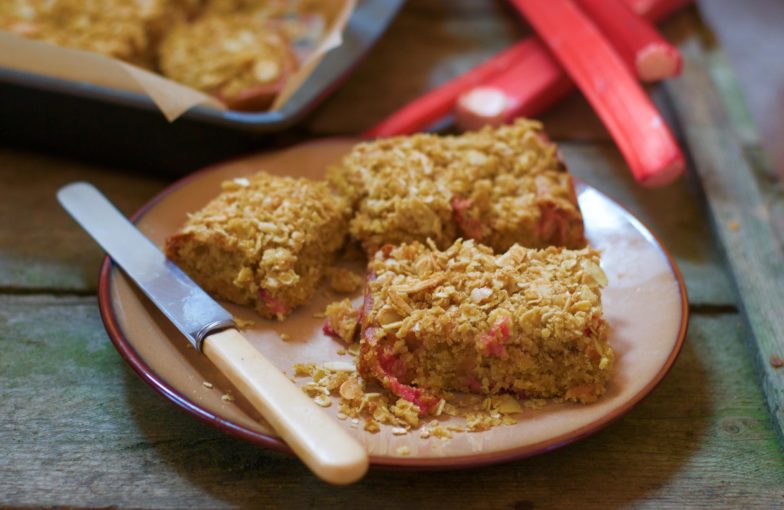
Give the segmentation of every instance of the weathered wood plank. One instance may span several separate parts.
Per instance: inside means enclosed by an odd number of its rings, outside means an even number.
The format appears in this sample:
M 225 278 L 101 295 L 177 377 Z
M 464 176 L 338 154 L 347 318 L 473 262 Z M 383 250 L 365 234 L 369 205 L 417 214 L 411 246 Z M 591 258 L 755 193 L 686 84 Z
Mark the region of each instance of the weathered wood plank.
M 732 0 L 707 0 L 698 3 L 704 18 L 722 47 L 722 53 L 731 64 L 736 85 L 742 93 L 744 109 L 754 121 L 759 141 L 766 150 L 773 168 L 777 169 L 780 178 L 784 178 L 784 148 L 780 142 L 784 134 L 784 122 L 781 117 L 780 108 L 784 86 L 784 67 L 780 66 L 780 49 L 784 44 L 784 33 L 780 29 L 784 20 L 784 4 L 776 0 L 751 0 L 740 3 Z
M 95 290 L 99 264 L 103 254 L 95 243 L 64 212 L 56 201 L 55 194 L 57 189 L 66 183 L 77 180 L 87 180 L 97 185 L 127 214 L 131 213 L 163 187 L 163 180 L 143 175 L 100 168 L 32 154 L 0 149 L 0 187 L 3 199 L 0 203 L 0 288 L 16 290 L 47 289 L 81 292 Z
M 772 356 L 784 357 L 784 321 L 781 316 L 781 304 L 784 300 L 784 274 L 781 263 L 784 251 L 770 223 L 764 199 L 754 174 L 744 156 L 743 150 L 729 122 L 720 98 L 705 67 L 705 59 L 698 40 L 693 37 L 680 46 L 685 60 L 683 77 L 667 84 L 680 119 L 681 127 L 693 156 L 695 169 L 700 176 L 713 220 L 714 226 L 728 259 L 730 269 L 739 290 L 743 308 L 753 331 L 750 341 L 756 348 L 754 359 L 767 399 L 768 405 L 776 423 L 779 433 L 784 441 L 784 370 L 774 368 L 770 361 Z
M 760 190 L 764 198 L 764 206 L 770 216 L 771 223 L 780 244 L 784 245 L 784 183 L 774 168 L 768 155 L 761 145 L 757 129 L 746 106 L 746 103 L 738 84 L 726 58 L 720 50 L 713 48 L 705 51 L 705 59 L 712 79 L 726 109 L 728 117 L 743 147 L 745 157 L 761 185 Z
M 610 508 L 624 506 L 643 508 L 774 508 L 784 505 L 784 466 L 760 391 L 752 381 L 752 368 L 743 339 L 746 334 L 736 313 L 694 316 L 682 356 L 658 389 L 627 416 L 594 437 L 548 455 L 503 465 L 465 471 L 422 473 L 373 470 L 359 485 L 337 489 L 315 480 L 296 460 L 230 438 L 192 419 L 163 400 L 126 368 L 103 334 L 94 298 L 0 297 L 0 393 L 0 506 L 43 506 L 187 508 L 408 508 Z
M 730 121 L 741 144 L 745 146 L 758 146 L 760 142 L 758 131 L 748 110 L 733 72 L 725 55 L 720 51 L 709 51 L 704 54 L 705 62 L 708 66 L 709 73 L 726 109 L 727 117 Z

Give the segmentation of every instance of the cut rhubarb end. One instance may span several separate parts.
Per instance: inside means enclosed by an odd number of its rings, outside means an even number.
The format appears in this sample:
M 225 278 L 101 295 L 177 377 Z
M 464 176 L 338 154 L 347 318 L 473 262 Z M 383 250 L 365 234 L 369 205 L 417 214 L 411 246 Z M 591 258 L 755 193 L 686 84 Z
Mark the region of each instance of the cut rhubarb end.
M 517 61 L 506 70 L 492 77 L 481 85 L 464 93 L 456 106 L 455 112 L 456 122 L 462 129 L 471 130 L 486 125 L 497 125 L 498 119 L 495 113 L 485 116 L 479 109 L 474 107 L 474 99 L 463 101 L 467 96 L 471 96 L 474 90 L 483 89 L 495 89 L 504 94 L 507 107 L 503 114 L 503 122 L 508 123 L 521 116 L 528 117 L 539 115 L 574 90 L 574 85 L 559 63 L 539 38 L 533 37 L 518 44 L 527 51 L 521 51 Z M 626 5 L 648 20 L 655 21 L 688 4 L 691 0 L 646 0 L 642 3 L 635 0 L 623 0 Z M 676 51 L 678 63 L 680 67 L 680 55 Z M 679 67 L 674 74 L 680 72 Z
M 526 84 L 532 77 L 546 82 L 543 88 L 548 93 L 542 94 L 538 88 L 532 91 L 528 85 L 521 91 L 503 89 L 511 103 L 505 114 L 505 120 L 508 122 L 519 116 L 530 116 L 537 115 L 551 106 L 571 91 L 574 87 L 568 76 L 537 37 L 530 37 L 522 40 L 465 73 L 452 79 L 409 103 L 361 135 L 365 138 L 410 134 L 427 128 L 450 113 L 455 106 L 459 96 L 478 86 L 491 84 L 491 80 L 511 72 L 517 72 L 526 77 L 524 82 L 509 81 L 513 85 Z M 637 13 L 650 21 L 657 21 L 692 3 L 694 0 L 622 0 Z M 521 57 L 527 54 L 539 56 L 555 68 L 556 74 L 545 79 L 539 74 L 540 68 L 538 64 L 532 64 Z M 538 47 L 534 52 L 530 49 L 533 44 Z
M 629 4 L 621 0 L 577 0 L 577 3 L 599 29 L 626 63 L 633 69 L 639 79 L 646 81 L 654 81 L 672 76 L 678 68 L 679 53 L 656 29 L 647 19 L 636 13 Z
M 645 186 L 651 188 L 659 187 L 667 185 L 673 182 L 685 172 L 685 163 L 683 157 L 680 156 L 675 158 L 667 164 L 663 165 L 658 172 L 649 176 L 639 179 L 640 183 Z
M 501 358 L 505 358 L 507 354 L 505 345 L 509 339 L 510 333 L 509 322 L 510 318 L 504 315 L 500 321 L 493 325 L 488 333 L 482 335 L 479 342 L 482 350 L 487 355 Z
M 461 96 L 458 101 L 455 111 L 456 121 L 460 127 L 466 130 L 475 130 L 487 125 L 496 126 L 503 124 L 505 120 L 505 113 L 510 105 L 505 93 L 500 88 L 489 86 L 483 86 L 476 88 Z
M 410 134 L 425 129 L 451 112 L 461 94 L 470 89 L 483 83 L 513 65 L 527 49 L 524 44 L 528 41 L 522 41 L 495 55 L 466 73 L 453 79 L 409 103 L 375 126 L 362 134 L 362 138 L 373 138 L 389 136 Z
M 537 39 L 530 39 L 524 42 L 525 51 L 521 53 L 517 62 L 506 71 L 492 78 L 482 86 L 468 92 L 462 96 L 456 107 L 456 120 L 462 129 L 476 129 L 484 125 L 495 125 L 512 120 L 516 116 L 531 116 L 536 115 L 567 94 L 573 88 L 568 77 L 543 43 Z M 495 94 L 503 96 L 506 107 L 503 112 L 483 112 L 484 105 L 475 105 L 480 99 L 484 99 L 484 93 L 477 99 L 467 100 L 478 89 L 495 90 Z
M 374 347 L 376 353 L 374 370 L 377 376 L 384 386 L 397 396 L 415 404 L 419 407 L 421 416 L 429 414 L 438 403 L 440 399 L 428 391 L 411 385 L 400 380 L 406 369 L 405 364 L 390 351 L 386 348 L 380 345 Z
M 654 44 L 642 50 L 637 54 L 635 64 L 637 74 L 642 81 L 652 82 L 679 75 L 682 67 L 682 57 L 678 51 L 668 44 L 662 45 L 658 44 Z
M 581 90 L 611 134 L 628 164 L 636 180 L 654 185 L 663 182 L 668 182 L 678 174 L 678 165 L 672 166 L 673 161 L 683 160 L 682 154 L 666 124 L 627 66 L 589 18 L 572 0 L 512 0 L 512 2 L 530 22 Z

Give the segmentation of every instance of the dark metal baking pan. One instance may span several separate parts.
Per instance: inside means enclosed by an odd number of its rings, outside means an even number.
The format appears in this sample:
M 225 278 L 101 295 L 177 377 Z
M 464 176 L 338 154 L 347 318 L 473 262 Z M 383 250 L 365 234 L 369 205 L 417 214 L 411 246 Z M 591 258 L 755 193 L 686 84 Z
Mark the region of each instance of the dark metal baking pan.
M 284 144 L 293 137 L 287 130 L 297 123 L 345 79 L 383 33 L 405 0 L 359 0 L 343 34 L 343 44 L 327 54 L 308 78 L 279 111 L 256 113 L 218 110 L 202 106 L 193 108 L 172 123 L 167 122 L 150 98 L 140 94 L 86 83 L 57 79 L 0 67 L 0 145 L 48 152 L 107 165 L 175 174 L 184 173 L 221 159 L 266 146 Z

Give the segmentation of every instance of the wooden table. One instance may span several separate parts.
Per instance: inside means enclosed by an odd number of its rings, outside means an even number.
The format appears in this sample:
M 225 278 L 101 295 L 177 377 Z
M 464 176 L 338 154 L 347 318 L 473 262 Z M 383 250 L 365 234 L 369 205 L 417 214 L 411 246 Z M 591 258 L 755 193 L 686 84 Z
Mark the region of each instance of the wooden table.
M 748 212 L 737 203 L 721 178 L 706 179 L 710 153 L 706 140 L 711 133 L 729 136 L 718 152 L 734 148 L 736 171 L 745 171 L 771 212 L 779 210 L 780 199 L 765 192 L 765 168 L 758 164 L 758 145 L 721 52 L 704 44 L 704 30 L 692 10 L 667 25 L 667 30 L 682 43 L 688 62 L 685 77 L 652 92 L 691 150 L 695 164 L 686 178 L 664 189 L 644 190 L 633 183 L 616 148 L 582 99 L 575 95 L 544 118 L 551 134 L 558 140 L 573 173 L 624 203 L 656 232 L 678 260 L 689 290 L 691 321 L 687 340 L 675 367 L 653 394 L 625 417 L 598 434 L 556 452 L 522 461 L 467 471 L 431 472 L 372 471 L 357 485 L 337 489 L 315 479 L 297 460 L 235 440 L 193 419 L 157 395 L 125 365 L 108 340 L 98 315 L 95 293 L 101 251 L 58 207 L 53 194 L 63 183 L 87 179 L 102 189 L 127 213 L 131 213 L 165 185 L 164 180 L 138 172 L 98 168 L 9 149 L 0 149 L 0 362 L 0 506 L 138 507 L 431 508 L 598 508 L 631 507 L 784 508 L 784 465 L 777 427 L 776 394 L 762 392 L 760 380 L 769 388 L 779 373 L 765 364 L 752 332 L 760 329 L 758 317 L 739 313 L 739 303 L 756 303 L 746 286 L 738 253 L 747 244 L 733 245 L 731 235 L 746 236 Z M 488 2 L 411 1 L 366 62 L 298 132 L 304 137 L 358 132 L 406 101 L 497 51 L 524 33 L 521 23 L 500 3 Z M 726 108 L 731 122 L 710 122 Z

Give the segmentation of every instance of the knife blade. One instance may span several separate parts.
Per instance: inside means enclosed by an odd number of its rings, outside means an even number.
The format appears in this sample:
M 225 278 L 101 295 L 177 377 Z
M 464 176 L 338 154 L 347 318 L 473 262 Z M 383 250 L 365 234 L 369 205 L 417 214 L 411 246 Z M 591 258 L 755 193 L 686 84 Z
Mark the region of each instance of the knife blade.
M 75 183 L 64 187 L 58 193 L 58 200 L 69 213 L 97 242 L 155 304 L 188 340 L 201 352 L 203 339 L 211 333 L 236 326 L 232 316 L 171 261 L 145 236 L 137 229 L 94 187 L 85 183 Z
M 144 293 L 189 340 L 201 352 L 207 356 L 261 414 L 300 458 L 317 476 L 331 483 L 344 484 L 356 481 L 366 473 L 369 461 L 365 449 L 309 398 L 240 334 L 230 313 L 216 302 L 172 262 L 94 187 L 88 183 L 78 182 L 62 187 L 57 194 L 59 202 L 141 289 Z

